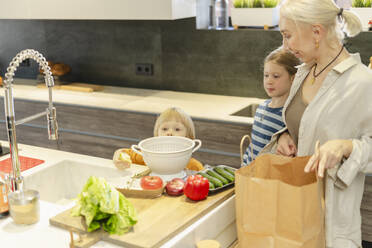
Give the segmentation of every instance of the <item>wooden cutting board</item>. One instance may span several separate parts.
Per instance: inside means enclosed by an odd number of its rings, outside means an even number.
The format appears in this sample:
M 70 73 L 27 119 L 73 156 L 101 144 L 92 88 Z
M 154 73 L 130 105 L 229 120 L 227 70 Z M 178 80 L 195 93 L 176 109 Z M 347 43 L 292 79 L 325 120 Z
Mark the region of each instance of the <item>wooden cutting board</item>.
M 205 200 L 196 202 L 191 200 L 184 196 L 176 197 L 171 197 L 166 195 L 153 199 L 128 198 L 135 208 L 138 216 L 138 221 L 131 231 L 121 236 L 115 235 L 102 234 L 102 231 L 98 232 L 94 232 L 87 235 L 95 235 L 90 238 L 96 241 L 100 239 L 130 248 L 138 248 L 159 247 L 180 232 L 227 199 L 234 194 L 234 188 L 230 188 L 217 194 L 209 196 Z M 50 218 L 50 224 L 52 225 L 84 234 L 86 229 L 82 217 L 70 217 L 70 209 Z
M 69 84 L 54 85 L 53 89 L 69 90 L 83 92 L 84 92 L 103 91 L 104 87 L 105 86 L 92 84 L 82 83 L 67 83 Z M 36 85 L 39 88 L 46 88 L 46 86 L 44 83 L 40 83 Z

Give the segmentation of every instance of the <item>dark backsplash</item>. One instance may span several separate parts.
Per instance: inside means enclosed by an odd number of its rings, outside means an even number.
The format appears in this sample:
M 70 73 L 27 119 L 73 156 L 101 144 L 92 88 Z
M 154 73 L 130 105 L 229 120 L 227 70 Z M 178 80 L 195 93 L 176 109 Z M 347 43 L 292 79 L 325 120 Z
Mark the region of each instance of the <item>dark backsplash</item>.
M 193 92 L 251 97 L 266 97 L 262 85 L 262 60 L 272 50 L 281 45 L 281 34 L 276 31 L 253 30 L 221 31 L 195 30 L 195 18 L 189 18 L 175 21 L 96 21 L 80 20 L 76 21 L 64 20 L 0 20 L 0 71 L 2 76 L 11 59 L 20 51 L 27 48 L 35 49 L 42 53 L 48 60 L 65 63 L 71 66 L 72 70 L 64 79 L 71 82 L 75 81 L 90 83 L 119 86 Z M 363 62 L 367 64 L 372 51 L 367 49 L 372 43 L 372 32 L 364 32 L 352 40 L 349 50 L 353 52 L 357 51 L 361 53 Z M 31 67 L 19 67 L 16 76 L 26 78 L 35 78 L 38 73 L 38 67 L 35 62 L 31 61 Z M 135 75 L 135 63 L 153 63 L 154 76 Z

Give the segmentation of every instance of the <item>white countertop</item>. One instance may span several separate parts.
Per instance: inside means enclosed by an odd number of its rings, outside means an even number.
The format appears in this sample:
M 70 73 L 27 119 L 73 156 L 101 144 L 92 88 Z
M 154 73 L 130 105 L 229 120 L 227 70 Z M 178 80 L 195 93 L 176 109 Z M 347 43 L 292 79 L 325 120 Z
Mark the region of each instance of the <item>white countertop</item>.
M 253 118 L 234 116 L 229 115 L 253 103 L 261 103 L 264 99 L 217 95 L 171 91 L 167 91 L 120 87 L 104 86 L 104 91 L 98 92 L 81 92 L 57 89 L 53 91 L 53 101 L 57 103 L 94 107 L 149 113 L 160 113 L 169 107 L 180 107 L 193 118 L 198 118 L 212 120 L 217 120 L 249 124 L 253 122 Z M 21 79 L 17 78 L 14 81 L 13 95 L 16 99 L 20 99 L 40 101 L 48 101 L 48 91 L 44 88 L 36 88 L 36 80 Z M 0 96 L 4 96 L 4 91 L 0 90 Z
M 0 233 L 1 247 L 22 247 L 39 248 L 43 247 L 64 248 L 69 247 L 70 238 L 69 233 L 65 230 L 49 225 L 49 218 L 52 217 L 65 210 L 72 207 L 75 203 L 71 202 L 63 205 L 55 204 L 40 200 L 40 220 L 38 223 L 31 225 L 23 225 L 15 224 L 10 216 L 0 220 Z M 22 173 L 24 177 L 30 175 L 62 161 L 66 159 L 77 161 L 84 163 L 101 164 L 99 165 L 115 168 L 111 160 L 66 152 L 43 148 L 18 144 L 20 156 L 25 156 L 45 160 L 45 162 Z M 102 241 L 91 247 L 119 247 Z M 9 154 L 0 158 L 1 161 L 9 157 Z M 4 145 L 7 146 L 7 142 L 0 142 Z M 51 188 L 53 183 L 51 178 Z
M 71 208 L 74 204 L 71 200 L 55 203 L 40 200 L 40 221 L 32 225 L 19 225 L 14 223 L 10 216 L 0 220 L 0 233 L 1 247 L 23 247 L 38 248 L 43 247 L 64 248 L 69 247 L 70 238 L 69 231 L 49 225 L 49 219 L 67 209 Z M 201 218 L 162 246 L 163 247 L 179 247 L 188 248 L 195 247 L 195 243 L 200 240 L 207 239 L 215 239 L 219 241 L 223 247 L 227 247 L 236 239 L 235 216 L 235 198 L 232 196 L 224 202 Z M 96 166 L 103 167 L 106 172 L 108 168 L 115 169 L 114 173 L 124 174 L 129 172 L 123 171 L 118 171 L 113 164 L 111 160 L 95 157 L 60 151 L 19 144 L 19 155 L 44 160 L 45 162 L 21 173 L 27 179 L 41 174 L 53 166 L 58 166 L 56 168 L 61 168 L 63 161 L 73 162 L 79 165 L 80 170 L 86 170 L 75 174 L 79 177 L 88 170 L 83 164 L 90 164 Z M 100 241 L 91 247 L 109 247 L 114 248 L 119 246 L 102 241 Z M 47 181 L 54 194 L 53 188 L 58 184 L 56 178 L 48 177 Z M 211 229 L 208 227 L 216 225 L 216 221 L 219 223 L 217 228 Z M 59 174 L 54 176 L 64 179 L 64 175 Z M 0 160 L 6 159 L 10 155 L 4 155 Z M 43 199 L 43 188 L 39 196 Z M 7 142 L 3 141 L 2 144 L 7 146 Z M 25 180 L 25 187 L 27 188 L 27 180 Z M 62 188 L 62 192 L 68 189 Z M 74 172 L 71 171 L 69 175 Z

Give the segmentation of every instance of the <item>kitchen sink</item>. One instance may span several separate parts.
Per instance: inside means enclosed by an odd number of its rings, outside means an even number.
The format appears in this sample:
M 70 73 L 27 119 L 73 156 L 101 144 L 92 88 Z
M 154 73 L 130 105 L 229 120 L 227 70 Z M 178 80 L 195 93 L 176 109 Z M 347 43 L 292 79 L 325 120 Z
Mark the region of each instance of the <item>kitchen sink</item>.
M 91 164 L 68 160 L 63 160 L 63 161 L 45 168 L 33 174 L 29 175 L 24 178 L 25 187 L 28 189 L 34 189 L 39 191 L 41 200 L 53 203 L 61 204 L 63 205 L 68 203 L 80 193 L 88 178 L 91 176 L 103 177 L 107 180 L 109 179 L 130 176 L 132 172 L 126 170 L 120 171 L 114 167 L 110 167 Z
M 254 117 L 257 107 L 258 109 L 259 104 L 251 104 L 238 111 L 230 115 L 235 116 L 252 117 Z

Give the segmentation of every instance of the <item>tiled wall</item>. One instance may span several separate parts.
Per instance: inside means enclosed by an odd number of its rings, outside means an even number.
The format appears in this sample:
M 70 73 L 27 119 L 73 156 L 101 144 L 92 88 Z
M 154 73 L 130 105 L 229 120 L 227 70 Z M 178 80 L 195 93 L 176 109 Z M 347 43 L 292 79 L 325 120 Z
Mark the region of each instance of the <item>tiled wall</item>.
M 92 21 L 42 20 L 0 20 L 0 71 L 2 76 L 12 57 L 21 50 L 28 48 L 36 49 L 46 56 L 48 60 L 67 63 L 72 67 L 72 71 L 65 79 L 69 81 L 76 81 L 109 85 L 194 92 L 256 97 L 266 97 L 262 86 L 262 60 L 271 50 L 281 45 L 281 34 L 276 31 L 253 30 L 221 31 L 195 30 L 195 18 L 173 21 Z M 351 41 L 352 45 L 350 51 L 360 51 L 364 63 L 368 63 L 368 59 L 372 54 L 372 50 L 367 48 L 372 45 L 372 32 L 364 32 Z M 135 74 L 135 65 L 137 63 L 152 63 L 154 67 L 154 76 L 140 76 Z M 35 78 L 38 72 L 36 63 L 31 62 L 31 67 L 20 67 L 16 73 L 17 77 Z

